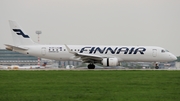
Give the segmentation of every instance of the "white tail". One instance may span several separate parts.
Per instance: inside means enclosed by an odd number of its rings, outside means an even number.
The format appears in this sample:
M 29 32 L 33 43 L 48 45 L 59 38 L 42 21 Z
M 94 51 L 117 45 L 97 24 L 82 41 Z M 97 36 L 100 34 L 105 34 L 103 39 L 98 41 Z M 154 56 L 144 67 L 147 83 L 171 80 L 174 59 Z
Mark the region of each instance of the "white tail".
M 9 21 L 10 26 L 13 39 L 14 43 L 15 46 L 24 45 L 30 45 L 35 44 L 35 42 L 31 40 L 31 39 L 23 30 L 15 21 Z

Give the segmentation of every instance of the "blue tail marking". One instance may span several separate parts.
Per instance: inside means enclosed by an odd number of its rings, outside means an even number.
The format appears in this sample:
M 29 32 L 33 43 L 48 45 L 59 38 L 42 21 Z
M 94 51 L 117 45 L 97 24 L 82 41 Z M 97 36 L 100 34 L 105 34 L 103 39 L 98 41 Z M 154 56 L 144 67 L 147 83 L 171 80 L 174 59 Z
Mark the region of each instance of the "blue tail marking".
M 29 36 L 24 34 L 20 29 L 13 29 L 14 33 L 15 31 L 17 35 L 21 35 L 25 38 L 31 38 Z

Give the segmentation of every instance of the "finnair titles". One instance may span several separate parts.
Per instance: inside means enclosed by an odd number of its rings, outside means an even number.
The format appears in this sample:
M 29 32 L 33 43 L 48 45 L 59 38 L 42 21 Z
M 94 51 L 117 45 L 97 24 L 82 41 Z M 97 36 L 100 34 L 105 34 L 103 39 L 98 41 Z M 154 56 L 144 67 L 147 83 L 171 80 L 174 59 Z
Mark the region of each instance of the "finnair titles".
M 88 55 L 89 54 L 94 54 L 98 53 L 103 54 L 107 54 L 108 52 L 112 54 L 136 54 L 138 53 L 143 55 L 146 50 L 146 48 L 142 47 L 137 48 L 133 47 L 132 48 L 124 47 L 115 47 L 115 49 L 114 49 L 111 47 L 102 47 L 104 48 L 96 47 L 84 47 L 80 49 L 79 53 L 84 53 L 89 51 Z M 49 52 L 58 52 L 62 51 L 62 47 L 49 47 Z
M 114 49 L 113 49 L 110 47 L 105 47 L 102 49 L 99 47 L 83 47 L 80 51 L 80 53 L 84 53 L 83 52 L 88 50 L 89 48 L 89 54 L 96 54 L 94 53 L 98 52 L 102 54 L 107 54 L 109 52 L 112 54 L 121 54 L 119 53 L 128 54 L 137 54 L 139 52 L 141 54 L 145 54 L 143 53 L 147 50 L 146 49 L 142 47 L 137 48 L 133 48 L 135 47 L 129 49 L 128 47 L 117 47 Z

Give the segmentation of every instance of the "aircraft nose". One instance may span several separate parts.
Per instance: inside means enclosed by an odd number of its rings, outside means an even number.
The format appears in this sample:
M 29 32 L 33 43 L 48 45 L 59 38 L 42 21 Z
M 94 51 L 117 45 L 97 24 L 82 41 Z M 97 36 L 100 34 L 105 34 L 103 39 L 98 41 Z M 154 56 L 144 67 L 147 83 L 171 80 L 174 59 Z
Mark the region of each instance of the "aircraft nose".
M 169 57 L 171 57 L 173 61 L 177 60 L 177 57 L 175 55 L 171 54 L 171 56 Z

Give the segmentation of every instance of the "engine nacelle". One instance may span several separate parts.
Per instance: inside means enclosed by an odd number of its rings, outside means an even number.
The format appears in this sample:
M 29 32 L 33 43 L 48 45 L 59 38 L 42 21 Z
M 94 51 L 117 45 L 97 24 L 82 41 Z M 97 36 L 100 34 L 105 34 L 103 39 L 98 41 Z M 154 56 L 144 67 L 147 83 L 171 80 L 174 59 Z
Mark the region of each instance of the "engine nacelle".
M 118 62 L 119 63 L 117 58 L 104 58 L 102 61 L 103 66 L 118 66 Z

